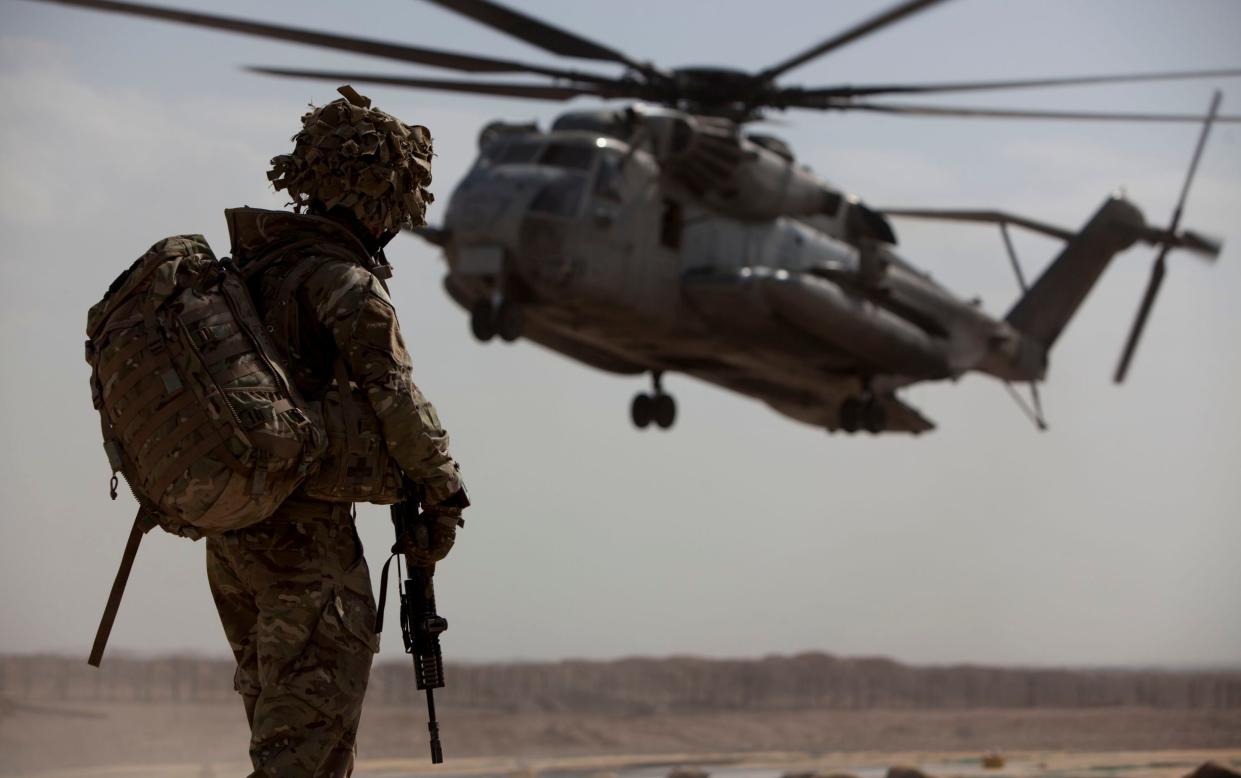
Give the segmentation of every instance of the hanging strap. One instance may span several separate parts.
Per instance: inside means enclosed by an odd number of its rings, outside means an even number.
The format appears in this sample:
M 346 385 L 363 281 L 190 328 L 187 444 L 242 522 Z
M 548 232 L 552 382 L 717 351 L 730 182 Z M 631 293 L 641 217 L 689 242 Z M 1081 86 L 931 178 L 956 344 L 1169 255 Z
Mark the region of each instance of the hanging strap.
M 155 525 L 140 508 L 136 516 L 107 602 L 98 628 L 88 661 L 89 666 L 100 667 L 104 650 L 115 620 L 124 591 L 143 535 Z
M 380 592 L 377 606 L 376 617 L 375 634 L 380 635 L 382 630 L 388 590 L 388 581 L 389 571 L 392 561 L 398 557 L 398 553 L 394 550 L 384 564 L 382 568 L 380 584 Z

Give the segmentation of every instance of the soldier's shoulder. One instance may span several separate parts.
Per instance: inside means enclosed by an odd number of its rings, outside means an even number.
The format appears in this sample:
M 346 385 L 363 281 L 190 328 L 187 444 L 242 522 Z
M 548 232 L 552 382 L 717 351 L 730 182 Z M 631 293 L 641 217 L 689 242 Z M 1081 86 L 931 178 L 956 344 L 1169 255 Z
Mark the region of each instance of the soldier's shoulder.
M 311 251 L 296 261 L 306 275 L 303 286 L 307 299 L 316 307 L 328 306 L 333 308 L 345 303 L 352 307 L 360 297 L 379 296 L 386 300 L 387 295 L 382 285 L 372 272 L 358 262 L 343 256 Z

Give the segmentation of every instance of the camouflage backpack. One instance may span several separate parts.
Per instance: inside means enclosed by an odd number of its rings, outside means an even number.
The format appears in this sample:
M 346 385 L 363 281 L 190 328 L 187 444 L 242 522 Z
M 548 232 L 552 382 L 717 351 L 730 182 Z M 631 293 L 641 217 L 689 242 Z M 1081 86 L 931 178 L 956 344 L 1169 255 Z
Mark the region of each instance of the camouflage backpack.
M 114 281 L 105 298 L 88 312 L 86 358 L 92 369 L 92 398 L 101 418 L 104 445 L 113 473 L 111 495 L 116 498 L 117 472 L 123 475 L 148 518 L 168 531 L 193 538 L 245 527 L 268 517 L 305 478 L 327 445 L 321 424 L 311 418 L 281 366 L 240 274 L 229 260 L 218 261 L 201 235 L 184 235 L 161 240 Z

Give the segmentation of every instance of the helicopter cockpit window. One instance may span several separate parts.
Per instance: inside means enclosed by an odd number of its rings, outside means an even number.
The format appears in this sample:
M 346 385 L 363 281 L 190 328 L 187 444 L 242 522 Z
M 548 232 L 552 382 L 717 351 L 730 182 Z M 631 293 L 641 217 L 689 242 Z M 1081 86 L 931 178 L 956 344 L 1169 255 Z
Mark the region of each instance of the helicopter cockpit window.
M 614 149 L 603 149 L 593 191 L 596 196 L 617 201 L 621 201 L 623 188 L 622 154 Z
M 593 162 L 596 150 L 596 146 L 560 143 L 552 143 L 547 149 L 540 160 L 541 164 L 545 165 L 578 170 L 589 170 Z
M 543 146 L 542 141 L 510 141 L 491 152 L 491 147 L 487 150 L 494 155 L 493 164 L 497 165 L 514 164 L 532 164 L 538 156 Z
M 531 203 L 529 211 L 559 216 L 571 217 L 577 214 L 586 188 L 586 176 L 579 174 L 559 176 L 548 182 Z

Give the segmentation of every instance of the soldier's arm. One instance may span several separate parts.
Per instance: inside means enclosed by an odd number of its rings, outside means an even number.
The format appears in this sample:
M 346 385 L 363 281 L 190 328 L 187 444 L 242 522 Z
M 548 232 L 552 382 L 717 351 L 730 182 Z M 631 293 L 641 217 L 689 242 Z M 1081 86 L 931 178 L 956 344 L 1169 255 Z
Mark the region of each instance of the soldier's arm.
M 305 299 L 321 323 L 331 332 L 352 380 L 363 390 L 380 421 L 390 453 L 405 473 L 427 490 L 427 504 L 442 503 L 462 493 L 463 485 L 455 462 L 449 452 L 449 439 L 433 406 L 412 380 L 412 362 L 404 344 L 394 307 L 382 285 L 369 271 L 349 261 L 329 260 L 310 277 L 303 288 Z

